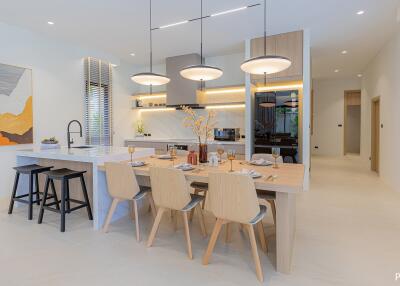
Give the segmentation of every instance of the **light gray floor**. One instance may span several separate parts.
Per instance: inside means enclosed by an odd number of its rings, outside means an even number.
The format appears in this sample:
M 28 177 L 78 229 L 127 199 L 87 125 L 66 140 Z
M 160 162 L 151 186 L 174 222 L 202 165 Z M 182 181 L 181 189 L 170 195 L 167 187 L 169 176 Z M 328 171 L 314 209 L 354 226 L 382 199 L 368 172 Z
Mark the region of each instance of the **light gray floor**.
M 208 241 L 201 237 L 196 217 L 191 227 L 194 260 L 187 259 L 182 225 L 175 234 L 168 216 L 164 218 L 153 248 L 146 248 L 145 244 L 151 225 L 151 215 L 144 211 L 141 216 L 142 243 L 136 243 L 133 224 L 127 217 L 111 226 L 108 234 L 93 231 L 85 217 L 78 214 L 67 215 L 67 232 L 62 234 L 58 231 L 59 223 L 57 214 L 45 213 L 44 225 L 38 225 L 34 222 L 26 221 L 26 207 L 18 208 L 12 216 L 7 215 L 8 198 L 0 201 L 0 285 L 10 286 L 57 285 L 100 285 L 261 285 L 256 278 L 247 236 L 234 227 L 232 243 L 226 245 L 221 234 L 210 264 L 206 266 L 201 265 L 201 258 Z M 313 167 L 310 192 L 299 196 L 297 212 L 297 232 L 292 275 L 277 274 L 271 262 L 275 260 L 271 253 L 267 256 L 260 251 L 265 278 L 264 285 L 294 285 L 298 286 L 327 285 L 400 285 L 394 281 L 395 272 L 400 272 L 400 194 L 390 190 L 356 158 L 332 159 L 318 157 L 313 159 Z M 273 228 L 270 213 L 266 225 L 270 248 L 274 250 Z M 213 217 L 207 216 L 208 233 L 212 230 Z

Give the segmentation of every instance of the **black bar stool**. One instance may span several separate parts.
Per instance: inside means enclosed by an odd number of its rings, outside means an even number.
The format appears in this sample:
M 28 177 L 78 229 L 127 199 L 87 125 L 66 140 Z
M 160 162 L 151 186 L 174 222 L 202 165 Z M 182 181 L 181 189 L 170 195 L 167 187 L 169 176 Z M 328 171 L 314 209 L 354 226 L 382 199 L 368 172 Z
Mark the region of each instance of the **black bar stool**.
M 29 165 L 15 167 L 12 169 L 16 170 L 16 174 L 13 189 L 11 198 L 9 206 L 8 214 L 12 214 L 15 201 L 29 205 L 28 218 L 30 220 L 32 220 L 33 212 L 33 205 L 35 202 L 38 206 L 41 200 L 39 195 L 44 193 L 39 192 L 39 185 L 38 174 L 51 170 L 54 167 L 52 166 L 47 167 L 33 164 Z M 24 174 L 29 175 L 29 189 L 27 194 L 17 196 L 17 192 L 20 174 Z M 48 198 L 53 198 L 57 201 L 56 193 L 53 190 L 53 195 Z M 33 201 L 33 195 L 36 195 L 36 199 Z M 33 186 L 35 183 L 35 193 L 33 190 Z M 28 200 L 24 200 L 25 197 L 28 197 Z
M 45 209 L 51 211 L 56 212 L 61 214 L 61 224 L 60 231 L 65 233 L 65 214 L 77 210 L 81 208 L 86 207 L 89 219 L 89 220 L 93 220 L 90 204 L 88 196 L 85 182 L 83 174 L 87 171 L 75 171 L 67 168 L 58 169 L 45 172 L 46 176 L 47 175 L 44 193 L 44 199 L 41 204 L 38 222 L 40 224 L 42 223 L 44 211 Z M 81 183 L 82 190 L 84 198 L 84 201 L 75 200 L 70 198 L 69 190 L 69 179 L 79 178 Z M 61 180 L 61 200 L 56 202 L 46 203 L 49 186 L 50 184 L 54 189 L 54 180 Z M 78 206 L 71 208 L 70 203 L 71 202 L 78 204 Z M 61 209 L 57 207 L 59 202 L 61 205 Z M 57 208 L 53 208 L 54 204 Z

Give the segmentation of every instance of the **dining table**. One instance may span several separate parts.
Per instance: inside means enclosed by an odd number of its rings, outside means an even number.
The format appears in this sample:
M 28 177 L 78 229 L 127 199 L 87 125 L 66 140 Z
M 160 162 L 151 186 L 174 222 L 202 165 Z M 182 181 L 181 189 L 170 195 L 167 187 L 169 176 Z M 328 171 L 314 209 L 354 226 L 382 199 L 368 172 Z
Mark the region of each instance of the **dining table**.
M 255 189 L 275 192 L 276 216 L 275 232 L 276 240 L 276 271 L 288 274 L 291 272 L 292 257 L 293 252 L 296 228 L 296 196 L 303 191 L 304 173 L 304 164 L 292 164 L 284 163 L 278 164 L 278 168 L 273 168 L 273 165 L 263 166 L 252 165 L 250 162 L 242 160 L 234 160 L 231 162 L 228 160 L 224 160 L 217 166 L 210 166 L 207 164 L 194 165 L 192 169 L 183 172 L 188 182 L 199 182 L 208 183 L 208 174 L 212 172 L 231 172 L 231 163 L 234 172 L 240 172 L 253 171 L 259 173 L 259 177 L 254 179 Z M 139 185 L 150 186 L 150 167 L 154 166 L 161 167 L 173 167 L 186 162 L 187 156 L 176 156 L 174 160 L 168 159 L 161 159 L 159 156 L 153 155 L 134 160 L 146 163 L 142 166 L 136 167 L 132 167 L 138 180 Z M 105 171 L 104 166 L 99 166 L 99 171 Z

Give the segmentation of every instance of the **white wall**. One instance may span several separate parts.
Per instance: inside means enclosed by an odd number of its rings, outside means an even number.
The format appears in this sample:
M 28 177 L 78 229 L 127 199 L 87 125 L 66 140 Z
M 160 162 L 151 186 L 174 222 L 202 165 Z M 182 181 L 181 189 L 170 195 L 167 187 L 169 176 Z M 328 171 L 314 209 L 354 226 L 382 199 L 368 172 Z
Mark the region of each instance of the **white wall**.
M 314 97 L 314 123 L 313 134 L 311 138 L 311 146 L 312 154 L 334 156 L 343 156 L 344 128 L 342 127 L 338 127 L 339 123 L 343 125 L 344 117 L 344 91 L 349 90 L 357 90 L 361 89 L 361 80 L 355 77 L 356 78 L 344 79 L 318 79 L 313 81 Z M 317 149 L 313 148 L 316 146 L 320 147 Z
M 0 47 L 0 63 L 15 65 L 32 69 L 33 85 L 33 109 L 34 143 L 39 143 L 42 138 L 54 136 L 58 138 L 62 144 L 66 145 L 66 133 L 67 123 L 74 118 L 83 121 L 83 96 L 84 92 L 83 71 L 83 58 L 89 56 L 96 57 L 119 65 L 119 59 L 101 52 L 85 50 L 62 42 L 49 39 L 22 29 L 0 23 L 0 38 L 2 39 Z M 22 145 L 15 147 L 0 147 L 0 196 L 9 196 L 12 185 L 14 173 L 12 168 L 15 164 L 15 150 L 28 147 Z M 127 93 L 126 87 L 117 91 L 121 93 Z M 121 120 L 116 115 L 117 123 Z
M 398 164 L 400 157 L 398 150 L 398 146 L 400 146 L 400 127 L 399 129 L 400 115 L 399 109 L 400 103 L 400 31 L 398 31 L 388 43 L 384 46 L 380 52 L 370 63 L 363 74 L 362 85 L 362 115 L 361 154 L 366 159 L 370 158 L 371 148 L 371 99 L 378 96 L 380 97 L 380 114 L 382 126 L 380 137 L 380 177 L 397 191 L 400 183 L 400 177 L 398 174 Z

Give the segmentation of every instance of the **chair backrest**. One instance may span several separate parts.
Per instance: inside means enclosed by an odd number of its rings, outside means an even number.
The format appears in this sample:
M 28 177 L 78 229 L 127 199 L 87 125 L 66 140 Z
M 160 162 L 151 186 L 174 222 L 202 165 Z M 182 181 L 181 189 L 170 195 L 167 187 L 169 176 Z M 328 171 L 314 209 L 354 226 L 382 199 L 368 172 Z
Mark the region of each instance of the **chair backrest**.
M 191 201 L 191 197 L 189 191 L 188 184 L 184 175 L 183 171 L 174 168 L 152 167 L 150 169 L 150 178 L 153 197 L 155 204 L 158 206 L 176 210 L 181 210 Z
M 236 222 L 247 223 L 256 217 L 260 210 L 259 204 L 253 179 L 249 176 L 240 174 L 233 174 L 218 172 L 213 173 L 209 173 L 209 191 L 207 197 L 209 197 L 207 209 L 211 211 L 216 217 Z
M 272 154 L 263 153 L 259 153 L 257 154 L 253 154 L 252 156 L 252 160 L 257 160 L 262 159 L 267 160 L 273 162 L 275 162 L 275 160 L 272 155 Z M 277 159 L 277 163 L 283 163 L 283 159 L 282 156 L 279 156 Z
M 108 191 L 111 197 L 115 198 L 124 199 L 132 199 L 140 190 L 136 177 L 133 170 L 131 166 L 126 163 L 112 162 L 105 162 L 106 175 L 107 181 Z

